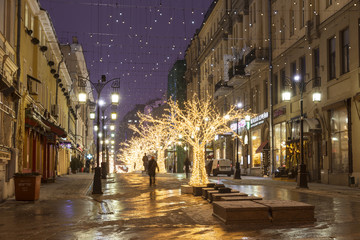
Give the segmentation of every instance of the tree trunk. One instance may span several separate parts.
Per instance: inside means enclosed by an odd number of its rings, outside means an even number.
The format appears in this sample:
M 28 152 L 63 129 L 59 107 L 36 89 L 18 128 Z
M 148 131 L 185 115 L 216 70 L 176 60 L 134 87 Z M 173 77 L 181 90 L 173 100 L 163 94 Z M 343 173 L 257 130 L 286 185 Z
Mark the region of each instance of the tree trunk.
M 159 172 L 162 173 L 166 173 L 165 162 L 164 154 L 164 150 L 160 148 L 158 149 L 157 150 L 157 163 L 159 168 Z
M 204 147 L 200 146 L 198 147 L 194 147 L 194 155 L 193 164 L 192 175 L 190 179 L 189 185 L 194 186 L 202 186 L 207 184 L 208 182 L 208 178 L 205 167 L 205 158 Z

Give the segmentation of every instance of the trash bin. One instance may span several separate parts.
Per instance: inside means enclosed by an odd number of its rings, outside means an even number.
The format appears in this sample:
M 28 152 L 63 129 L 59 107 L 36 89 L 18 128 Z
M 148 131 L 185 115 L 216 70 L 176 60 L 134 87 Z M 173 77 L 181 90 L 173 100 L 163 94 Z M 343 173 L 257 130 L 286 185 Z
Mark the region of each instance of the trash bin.
M 355 184 L 355 177 L 353 176 L 349 176 L 349 182 L 350 186 Z
M 19 174 L 21 175 L 15 175 L 14 179 L 15 181 L 15 199 L 18 201 L 34 201 L 39 199 L 40 192 L 41 176 L 42 175 L 23 174 Z

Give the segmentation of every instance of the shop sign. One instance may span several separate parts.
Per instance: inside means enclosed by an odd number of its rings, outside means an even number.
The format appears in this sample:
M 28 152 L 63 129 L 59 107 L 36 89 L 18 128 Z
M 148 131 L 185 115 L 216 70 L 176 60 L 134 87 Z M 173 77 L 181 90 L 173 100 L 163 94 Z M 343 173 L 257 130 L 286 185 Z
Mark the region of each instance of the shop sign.
M 240 130 L 245 127 L 246 127 L 246 122 L 243 118 L 242 120 L 238 122 L 238 130 Z M 230 126 L 231 130 L 233 130 L 235 132 L 237 131 L 236 122 L 234 124 L 233 122 Z
M 60 145 L 62 148 L 66 148 L 71 149 L 72 144 L 70 143 L 72 142 L 61 142 Z
M 286 114 L 286 107 L 282 107 L 284 108 L 281 108 L 274 110 L 274 115 L 273 113 L 274 118 L 276 118 L 285 114 Z
M 252 127 L 254 127 L 263 123 L 265 122 L 263 121 L 269 117 L 269 112 L 264 112 L 264 113 L 259 115 L 255 117 L 250 120 L 251 126 Z

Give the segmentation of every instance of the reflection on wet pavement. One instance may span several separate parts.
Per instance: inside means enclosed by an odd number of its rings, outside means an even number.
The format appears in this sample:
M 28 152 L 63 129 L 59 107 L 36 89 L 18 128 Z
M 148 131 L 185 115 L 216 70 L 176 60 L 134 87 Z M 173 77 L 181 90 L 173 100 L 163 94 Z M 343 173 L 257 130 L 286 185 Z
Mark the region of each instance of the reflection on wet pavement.
M 103 195 L 93 195 L 75 199 L 50 199 L 33 203 L 11 201 L 0 205 L 0 239 L 165 239 L 308 239 L 360 239 L 360 198 L 348 198 L 337 195 L 333 197 L 317 194 L 313 191 L 296 190 L 290 185 L 251 185 L 233 181 L 228 178 L 213 180 L 223 183 L 232 188 L 248 194 L 268 199 L 280 199 L 301 201 L 315 205 L 315 216 L 317 220 L 314 224 L 298 225 L 255 225 L 249 224 L 225 225 L 212 215 L 212 205 L 200 197 L 195 197 L 191 195 L 181 195 L 180 185 L 187 182 L 183 175 L 161 174 L 157 175 L 157 185 L 153 187 L 148 187 L 148 176 L 140 174 L 119 174 L 110 179 L 103 180 Z

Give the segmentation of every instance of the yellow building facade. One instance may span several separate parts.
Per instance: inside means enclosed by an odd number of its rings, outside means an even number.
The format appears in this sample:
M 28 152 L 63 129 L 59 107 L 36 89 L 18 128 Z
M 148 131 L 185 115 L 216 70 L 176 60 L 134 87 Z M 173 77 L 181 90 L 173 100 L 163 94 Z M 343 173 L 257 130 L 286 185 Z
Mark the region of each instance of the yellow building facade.
M 205 18 L 202 26 L 195 35 L 186 52 L 186 59 L 188 66 L 186 77 L 189 98 L 194 93 L 213 98 L 220 111 L 224 111 L 231 105 L 241 103 L 241 108 L 250 109 L 256 116 L 251 119 L 249 128 L 240 118 L 238 124 L 232 123 L 234 131 L 239 131 L 241 142 L 237 150 L 233 141 L 233 154 L 226 154 L 226 144 L 214 144 L 223 146 L 218 157 L 241 161 L 242 174 L 296 177 L 300 160 L 299 156 L 300 136 L 300 84 L 293 81 L 296 75 L 307 85 L 303 90 L 304 134 L 304 160 L 309 181 L 343 185 L 359 185 L 360 163 L 357 159 L 360 153 L 356 147 L 359 141 L 358 126 L 360 122 L 358 111 L 360 98 L 359 87 L 360 46 L 359 35 L 360 11 L 358 1 L 329 1 L 299 0 L 289 1 L 281 0 L 273 1 L 257 0 L 221 0 L 214 1 Z M 312 97 L 314 92 L 322 92 L 321 102 L 314 103 Z M 291 91 L 290 101 L 283 101 L 282 96 L 286 89 Z M 224 142 L 225 135 L 220 140 Z

